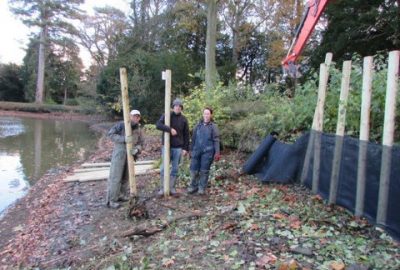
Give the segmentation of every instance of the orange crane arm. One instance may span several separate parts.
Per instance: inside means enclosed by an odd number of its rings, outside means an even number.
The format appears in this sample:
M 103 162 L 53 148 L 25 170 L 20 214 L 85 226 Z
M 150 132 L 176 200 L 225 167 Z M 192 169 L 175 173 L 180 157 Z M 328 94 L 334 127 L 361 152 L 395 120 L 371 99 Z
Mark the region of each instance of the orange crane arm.
M 286 57 L 282 62 L 284 70 L 288 70 L 290 65 L 294 64 L 302 52 L 308 40 L 314 29 L 316 24 L 321 16 L 327 5 L 330 0 L 309 0 L 306 5 L 305 13 L 304 14 L 301 23 L 298 28 L 295 37 Z

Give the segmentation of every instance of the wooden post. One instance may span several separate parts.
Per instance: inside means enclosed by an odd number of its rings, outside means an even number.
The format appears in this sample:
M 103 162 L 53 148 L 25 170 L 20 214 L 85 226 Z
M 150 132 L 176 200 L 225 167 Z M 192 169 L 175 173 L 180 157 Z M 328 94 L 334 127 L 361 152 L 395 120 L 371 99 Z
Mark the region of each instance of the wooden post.
M 363 215 L 364 209 L 365 183 L 366 179 L 367 149 L 369 139 L 370 117 L 371 96 L 372 92 L 373 64 L 373 56 L 364 57 L 363 72 L 362 99 L 361 110 L 360 126 L 359 147 L 358 164 L 357 177 L 357 190 L 355 212 L 355 216 L 359 217 Z
M 125 131 L 125 137 L 132 137 L 132 131 L 131 126 L 129 102 L 128 91 L 128 86 L 127 73 L 126 68 L 120 68 L 120 74 L 121 88 L 122 96 L 123 112 Z M 137 193 L 135 174 L 135 168 L 134 159 L 132 155 L 130 154 L 133 147 L 132 143 L 126 143 L 127 158 L 129 177 L 130 194 L 136 197 Z
M 315 114 L 316 114 L 316 118 L 315 125 L 311 128 L 315 131 L 314 150 L 313 177 L 312 180 L 312 191 L 315 195 L 318 191 L 320 170 L 320 162 L 321 140 L 321 135 L 323 128 L 323 123 L 324 105 L 326 96 L 327 84 L 328 73 L 326 64 L 320 64 L 320 76 L 318 93 L 318 97 L 317 106 Z
M 335 147 L 332 168 L 330 187 L 329 204 L 333 204 L 337 202 L 336 201 L 338 185 L 340 169 L 342 152 L 343 143 L 345 126 L 348 95 L 350 86 L 351 61 L 344 61 L 343 64 L 342 76 L 340 98 L 339 102 L 338 115 L 338 120 L 337 125 Z
M 393 51 L 389 53 L 389 59 L 387 81 L 387 87 L 385 103 L 385 111 L 383 137 L 383 147 L 382 156 L 380 177 L 379 196 L 377 214 L 377 225 L 385 225 L 386 223 L 387 210 L 390 180 L 391 162 L 391 154 L 393 142 L 395 122 L 396 97 L 398 89 L 399 63 L 400 61 L 400 51 Z
M 313 149 L 315 141 L 315 132 L 314 127 L 316 126 L 317 120 L 317 112 L 318 104 L 317 104 L 313 119 L 312 126 L 305 156 L 304 161 L 303 168 L 301 176 L 301 184 L 304 184 L 308 174 L 311 157 L 311 153 Z M 326 73 L 327 72 L 326 80 L 328 79 L 329 75 L 329 67 L 332 61 L 332 57 L 333 57 L 332 53 L 327 53 L 325 59 L 325 63 L 327 67 Z
M 169 196 L 170 194 L 170 133 L 166 132 L 164 132 L 164 155 L 163 159 L 164 163 L 163 162 L 164 172 L 164 196 Z M 165 114 L 164 112 L 165 118 L 165 124 L 166 126 L 170 126 L 170 117 L 171 111 L 170 113 L 171 95 L 171 70 L 167 70 L 163 72 L 162 73 L 162 79 L 165 80 Z

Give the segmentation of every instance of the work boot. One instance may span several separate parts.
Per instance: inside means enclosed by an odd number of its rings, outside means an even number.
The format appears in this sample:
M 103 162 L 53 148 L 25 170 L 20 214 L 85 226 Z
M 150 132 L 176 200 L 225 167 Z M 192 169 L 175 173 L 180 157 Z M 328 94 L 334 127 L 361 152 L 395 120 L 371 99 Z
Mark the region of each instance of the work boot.
M 176 196 L 177 192 L 175 188 L 177 177 L 175 176 L 170 176 L 170 195 L 174 196 L 175 194 Z
M 205 193 L 205 189 L 201 188 L 199 188 L 197 192 L 198 195 L 205 195 L 206 191 Z
M 187 193 L 189 194 L 193 194 L 199 189 L 196 187 L 189 186 L 187 190 Z
M 110 208 L 115 209 L 119 208 L 120 206 L 120 204 L 116 202 L 112 201 L 108 202 L 107 206 Z
M 162 175 L 160 175 L 160 189 L 157 193 L 157 196 L 162 196 L 164 195 L 164 191 L 163 186 L 164 188 L 164 176 Z
M 188 195 L 189 194 L 192 194 L 196 192 L 198 189 L 198 181 L 199 173 L 195 171 L 190 171 L 191 178 L 191 182 L 187 190 Z
M 199 183 L 199 187 L 198 194 L 200 195 L 204 195 L 205 193 L 206 187 L 207 189 L 209 175 L 209 171 L 202 171 L 200 172 Z
M 129 201 L 130 197 L 126 195 L 120 195 L 118 199 L 118 201 L 122 202 L 126 202 Z

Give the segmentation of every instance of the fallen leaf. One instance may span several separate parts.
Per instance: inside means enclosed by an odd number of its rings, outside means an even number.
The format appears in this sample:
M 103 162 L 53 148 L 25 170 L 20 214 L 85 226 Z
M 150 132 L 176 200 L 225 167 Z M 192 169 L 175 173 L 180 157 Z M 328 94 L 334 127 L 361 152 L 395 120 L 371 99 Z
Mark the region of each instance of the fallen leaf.
M 345 269 L 345 265 L 341 262 L 333 262 L 330 266 L 332 270 L 343 270 Z
M 250 227 L 251 232 L 252 231 L 261 229 L 260 228 L 258 224 L 252 224 Z
M 322 201 L 323 200 L 321 196 L 318 194 L 313 196 L 312 195 L 312 199 L 316 201 Z
M 298 269 L 299 265 L 296 260 L 293 259 L 287 262 L 283 262 L 281 265 L 280 263 L 278 270 L 294 270 Z
M 256 263 L 257 266 L 264 267 L 266 265 L 274 265 L 277 259 L 277 257 L 271 253 L 268 253 L 264 255 L 257 260 Z
M 237 225 L 236 223 L 232 222 L 228 223 L 227 223 L 222 226 L 222 230 L 233 230 Z
M 254 187 L 252 188 L 246 192 L 246 195 L 249 196 L 253 195 L 257 193 L 259 193 L 260 189 L 256 187 Z
M 295 196 L 291 195 L 285 195 L 283 199 L 284 201 L 293 203 L 297 201 Z
M 272 216 L 276 219 L 283 219 L 287 217 L 283 214 L 281 213 L 274 213 Z
M 290 223 L 290 227 L 294 229 L 299 229 L 301 227 L 301 223 L 298 219 L 297 221 L 294 221 Z
M 170 259 L 162 260 L 164 261 L 163 264 L 164 267 L 170 267 L 175 263 L 173 259 L 172 258 Z

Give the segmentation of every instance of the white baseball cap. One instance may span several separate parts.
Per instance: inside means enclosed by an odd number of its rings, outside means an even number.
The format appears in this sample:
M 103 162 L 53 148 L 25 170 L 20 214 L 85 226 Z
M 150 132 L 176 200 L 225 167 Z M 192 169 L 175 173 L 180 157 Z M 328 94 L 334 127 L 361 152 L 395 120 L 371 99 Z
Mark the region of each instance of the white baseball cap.
M 130 114 L 133 115 L 141 115 L 140 111 L 139 110 L 135 110 L 135 109 L 131 111 Z

